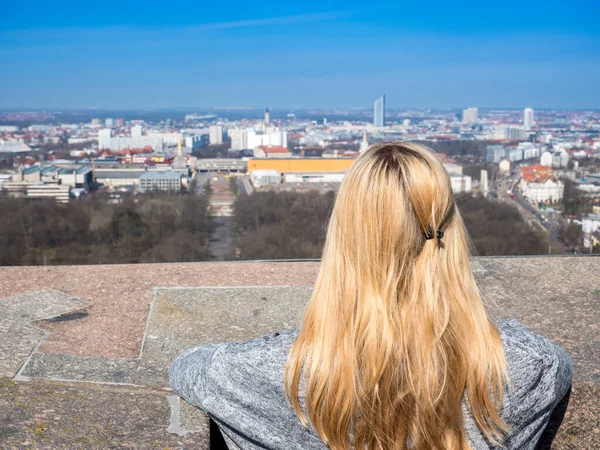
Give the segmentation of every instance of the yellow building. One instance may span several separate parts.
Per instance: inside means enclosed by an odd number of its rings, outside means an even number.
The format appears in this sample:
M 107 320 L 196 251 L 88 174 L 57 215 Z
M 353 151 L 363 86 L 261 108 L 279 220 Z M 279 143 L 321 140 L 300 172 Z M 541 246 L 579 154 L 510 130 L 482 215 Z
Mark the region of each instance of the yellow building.
M 248 160 L 248 173 L 250 174 L 255 170 L 275 170 L 280 173 L 284 174 L 289 173 L 338 173 L 347 171 L 354 161 L 354 159 L 347 158 L 341 159 L 334 158 L 330 159 L 312 158 L 291 158 L 289 159 L 252 159 Z

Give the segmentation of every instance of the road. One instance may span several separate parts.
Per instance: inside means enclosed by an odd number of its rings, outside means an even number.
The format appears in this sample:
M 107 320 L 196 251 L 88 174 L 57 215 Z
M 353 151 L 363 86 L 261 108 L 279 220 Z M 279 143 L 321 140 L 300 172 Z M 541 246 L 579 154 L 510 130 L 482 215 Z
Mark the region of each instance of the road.
M 494 197 L 513 206 L 518 210 L 525 221 L 531 225 L 545 232 L 550 240 L 555 253 L 570 253 L 570 249 L 558 238 L 559 232 L 563 224 L 561 216 L 553 211 L 541 210 L 524 199 L 517 187 L 520 179 L 520 170 L 517 169 L 504 178 L 498 179 L 491 183 L 490 187 L 490 191 Z M 513 199 L 509 193 L 513 193 Z

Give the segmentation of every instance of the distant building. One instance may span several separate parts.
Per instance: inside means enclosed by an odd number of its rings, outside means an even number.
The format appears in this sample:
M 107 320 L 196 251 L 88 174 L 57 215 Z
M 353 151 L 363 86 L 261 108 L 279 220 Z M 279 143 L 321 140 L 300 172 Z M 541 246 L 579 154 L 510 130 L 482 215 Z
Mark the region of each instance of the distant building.
M 538 147 L 534 144 L 530 142 L 522 142 L 518 144 L 518 148 L 522 149 L 523 153 L 523 159 L 525 160 L 534 158 L 538 158 L 540 155 L 540 148 Z
M 462 122 L 464 124 L 469 124 L 476 123 L 478 120 L 478 108 L 476 107 L 470 107 L 462 111 L 464 112 L 463 113 Z
M 532 127 L 534 123 L 534 111 L 532 108 L 528 107 L 529 108 L 525 108 L 524 113 L 523 126 L 525 130 L 529 131 Z
M 115 126 L 119 128 L 122 128 L 124 125 L 124 119 L 122 118 L 117 118 L 115 122 Z
M 369 147 L 369 143 L 367 140 L 367 134 L 365 130 L 363 133 L 363 139 L 360 145 L 359 152 L 362 153 L 366 151 Z
M 257 170 L 253 171 L 250 177 L 252 184 L 255 188 L 260 188 L 261 186 L 268 185 L 280 184 L 282 179 L 281 174 L 275 170 L 267 169 L 265 170 Z
M 31 199 L 44 199 L 53 198 L 58 203 L 68 203 L 70 195 L 70 187 L 57 184 L 43 184 L 32 184 L 27 187 L 26 194 L 26 198 Z
M 112 131 L 110 128 L 106 128 L 98 131 L 98 148 L 101 149 L 107 149 L 111 146 Z
M 91 123 L 92 126 L 99 126 L 101 125 L 101 121 L 100 118 L 92 118 Z
M 376 127 L 385 127 L 385 95 L 383 95 L 374 101 L 374 118 L 373 125 Z
M 547 151 L 546 151 L 541 155 L 540 160 L 540 165 L 548 167 L 552 167 L 553 159 L 553 157 L 551 153 Z
M 254 158 L 276 158 L 280 159 L 284 158 L 288 158 L 292 156 L 288 149 L 284 147 L 280 146 L 259 146 L 254 152 Z
M 248 149 L 248 134 L 246 130 L 242 129 L 231 129 L 227 131 L 231 142 L 231 150 L 243 150 Z
M 134 138 L 138 138 L 142 137 L 143 133 L 143 129 L 141 125 L 138 124 L 131 127 L 131 137 Z
M 511 165 L 510 161 L 507 159 L 503 159 L 499 164 L 499 172 L 503 174 L 505 174 L 510 173 L 510 169 Z
M 486 199 L 489 191 L 488 177 L 488 173 L 487 170 L 481 170 L 480 175 L 480 191 L 483 197 Z
M 557 168 L 566 168 L 568 167 L 569 157 L 570 159 L 569 154 L 565 151 L 557 151 L 559 152 L 555 152 L 552 156 L 552 167 Z
M 211 125 L 209 128 L 209 139 L 210 145 L 217 145 L 222 144 L 223 140 L 223 127 L 219 125 Z
M 521 169 L 522 174 L 521 189 L 524 197 L 531 203 L 536 204 L 541 202 L 546 203 L 555 203 L 562 200 L 564 193 L 564 184 L 559 180 L 555 180 L 553 173 L 551 168 L 541 165 L 533 165 L 531 166 L 525 166 Z
M 463 166 L 460 166 L 462 165 L 451 162 L 446 162 L 442 164 L 450 176 L 462 176 L 463 174 Z
M 15 155 L 19 154 L 23 154 L 33 151 L 27 144 L 20 142 L 9 142 L 7 143 L 0 143 L 0 154 L 10 154 Z
M 270 113 L 269 108 L 266 108 L 264 115 L 264 123 L 268 125 L 270 122 Z
M 501 145 L 489 145 L 485 147 L 485 152 L 484 161 L 487 163 L 499 163 L 506 155 L 505 147 Z
M 115 124 L 115 120 L 112 118 L 106 118 L 104 123 L 106 127 L 113 127 Z
M 469 176 L 462 175 L 464 176 L 450 176 L 452 190 L 455 194 L 462 193 L 470 193 L 472 189 L 472 178 Z
M 287 131 L 282 131 L 276 127 L 267 127 L 264 132 L 258 132 L 252 128 L 245 130 L 246 134 L 246 140 L 247 148 L 251 149 L 255 149 L 261 146 L 278 146 L 287 147 L 288 144 L 287 139 Z
M 289 158 L 287 159 L 251 159 L 247 161 L 247 170 L 250 174 L 256 170 L 275 170 L 280 173 L 284 174 L 291 173 L 319 173 L 323 172 L 330 173 L 339 173 L 346 172 L 350 167 L 355 159 L 347 158 Z
M 582 219 L 583 245 L 586 248 L 591 248 L 593 244 L 592 239 L 592 234 L 596 232 L 600 229 L 600 214 L 590 214 Z
M 523 158 L 523 149 L 518 147 L 516 148 L 510 148 L 508 151 L 508 159 L 512 162 L 521 161 Z
M 181 174 L 174 171 L 146 171 L 139 178 L 139 191 L 143 193 L 157 190 L 162 191 L 179 192 L 181 189 Z

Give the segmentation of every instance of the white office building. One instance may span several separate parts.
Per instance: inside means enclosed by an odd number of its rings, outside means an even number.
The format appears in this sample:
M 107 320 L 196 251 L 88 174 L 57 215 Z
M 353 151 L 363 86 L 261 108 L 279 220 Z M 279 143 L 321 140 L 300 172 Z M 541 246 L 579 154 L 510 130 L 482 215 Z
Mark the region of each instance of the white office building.
M 523 159 L 523 152 L 522 148 L 516 147 L 518 148 L 510 148 L 508 151 L 508 158 L 511 162 L 520 161 Z
M 142 137 L 143 133 L 143 129 L 141 125 L 138 124 L 131 127 L 131 137 L 134 138 L 138 138 Z
M 478 120 L 478 108 L 476 107 L 470 107 L 464 110 L 463 111 L 463 118 L 462 120 L 463 124 L 469 124 L 476 123 Z
M 374 118 L 373 123 L 374 127 L 385 127 L 385 95 L 383 95 L 374 101 Z
M 472 178 L 469 176 L 462 175 L 464 176 L 452 176 L 450 177 L 452 189 L 455 194 L 462 193 L 470 193 L 472 189 Z
M 600 214 L 590 214 L 583 218 L 582 221 L 583 245 L 585 248 L 589 248 L 592 246 L 591 239 L 591 235 L 600 228 Z
M 246 130 L 242 129 L 229 129 L 228 134 L 231 141 L 231 150 L 241 150 L 248 149 L 248 135 Z
M 534 123 L 534 111 L 532 108 L 528 107 L 529 108 L 525 108 L 524 113 L 523 126 L 525 130 L 529 131 L 532 127 Z
M 210 145 L 217 145 L 222 143 L 223 141 L 223 127 L 219 125 L 211 125 L 209 128 L 209 139 Z

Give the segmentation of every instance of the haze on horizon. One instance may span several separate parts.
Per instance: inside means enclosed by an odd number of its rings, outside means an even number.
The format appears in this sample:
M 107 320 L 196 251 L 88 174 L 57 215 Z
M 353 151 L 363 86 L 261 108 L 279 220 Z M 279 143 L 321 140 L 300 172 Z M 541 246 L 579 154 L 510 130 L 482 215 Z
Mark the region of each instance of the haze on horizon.
M 370 108 L 374 99 L 385 92 L 389 108 L 455 108 L 467 106 L 517 108 L 594 109 L 600 107 L 600 92 L 597 88 L 600 69 L 600 3 L 595 1 L 576 0 L 568 4 L 554 0 L 521 2 L 511 0 L 490 5 L 469 0 L 458 5 L 434 0 L 424 6 L 350 1 L 309 1 L 295 5 L 266 1 L 257 6 L 235 0 L 222 8 L 190 1 L 170 1 L 168 9 L 156 2 L 106 0 L 101 6 L 67 0 L 58 4 L 33 0 L 25 9 L 14 2 L 6 5 L 0 18 L 0 59 L 5 70 L 0 72 L 0 109 L 34 108 L 73 109 L 95 107 L 103 109 L 172 108 L 190 105 L 198 109 L 223 106 L 290 108 Z

